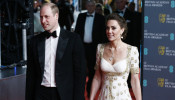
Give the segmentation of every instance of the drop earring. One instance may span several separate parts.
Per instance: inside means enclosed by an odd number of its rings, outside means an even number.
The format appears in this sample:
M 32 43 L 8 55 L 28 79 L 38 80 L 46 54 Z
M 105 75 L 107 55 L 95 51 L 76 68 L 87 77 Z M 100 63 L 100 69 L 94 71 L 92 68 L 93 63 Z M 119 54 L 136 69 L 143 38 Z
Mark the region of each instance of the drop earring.
M 123 39 L 122 33 L 121 35 L 120 33 L 120 38 Z

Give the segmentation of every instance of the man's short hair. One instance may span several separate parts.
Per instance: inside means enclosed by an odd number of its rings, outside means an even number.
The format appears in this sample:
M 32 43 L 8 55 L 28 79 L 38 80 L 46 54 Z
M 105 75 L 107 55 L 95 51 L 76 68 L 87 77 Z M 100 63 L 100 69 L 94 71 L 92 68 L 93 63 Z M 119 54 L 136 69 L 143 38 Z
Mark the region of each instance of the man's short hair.
M 45 3 L 41 6 L 41 10 L 44 6 L 49 6 L 51 9 L 54 16 L 57 12 L 59 15 L 59 10 L 56 4 L 52 3 Z

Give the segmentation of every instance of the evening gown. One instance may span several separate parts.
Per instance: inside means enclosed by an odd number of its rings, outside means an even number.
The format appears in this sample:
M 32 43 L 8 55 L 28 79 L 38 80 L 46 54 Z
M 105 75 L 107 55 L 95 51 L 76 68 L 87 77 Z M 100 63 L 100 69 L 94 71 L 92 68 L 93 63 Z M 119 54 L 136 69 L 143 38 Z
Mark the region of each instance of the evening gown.
M 106 60 L 103 57 L 104 46 L 107 44 L 98 44 L 96 58 L 96 64 L 95 69 L 97 70 L 101 70 L 102 74 L 101 87 L 100 93 L 98 97 L 98 100 L 132 100 L 130 95 L 128 86 L 127 84 L 127 80 L 130 72 L 133 74 L 138 74 L 139 72 L 139 58 L 138 60 L 139 55 L 137 47 L 129 45 L 127 45 L 127 58 L 124 59 L 117 62 L 112 65 Z

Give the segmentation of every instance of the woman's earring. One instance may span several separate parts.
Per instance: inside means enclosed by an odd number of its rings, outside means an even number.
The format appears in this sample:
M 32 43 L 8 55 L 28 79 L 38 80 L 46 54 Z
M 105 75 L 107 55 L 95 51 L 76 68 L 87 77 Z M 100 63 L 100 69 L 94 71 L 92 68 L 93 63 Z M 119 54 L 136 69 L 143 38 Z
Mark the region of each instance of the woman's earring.
M 120 33 L 120 38 L 123 39 L 122 33 L 121 35 Z

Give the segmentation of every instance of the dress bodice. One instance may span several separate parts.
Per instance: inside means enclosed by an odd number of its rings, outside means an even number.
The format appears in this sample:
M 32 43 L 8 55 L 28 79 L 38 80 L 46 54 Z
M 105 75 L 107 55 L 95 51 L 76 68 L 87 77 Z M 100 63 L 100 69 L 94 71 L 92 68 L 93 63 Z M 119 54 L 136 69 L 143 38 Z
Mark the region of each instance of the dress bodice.
M 127 82 L 128 77 L 130 72 L 133 74 L 139 73 L 138 72 L 138 67 L 139 69 L 138 62 L 138 53 L 137 48 L 129 45 L 127 47 L 127 56 L 126 58 L 115 63 L 113 65 L 111 64 L 106 60 L 103 57 L 104 48 L 105 44 L 99 44 L 98 46 L 97 55 L 96 64 L 96 68 L 97 70 L 101 70 L 102 78 L 101 91 L 98 100 L 131 100 L 131 98 L 128 87 Z
M 105 72 L 114 72 L 121 73 L 125 71 L 127 67 L 126 63 L 127 65 L 127 59 L 126 58 L 113 64 L 113 65 L 108 62 L 108 61 L 103 58 L 101 60 L 101 70 Z

